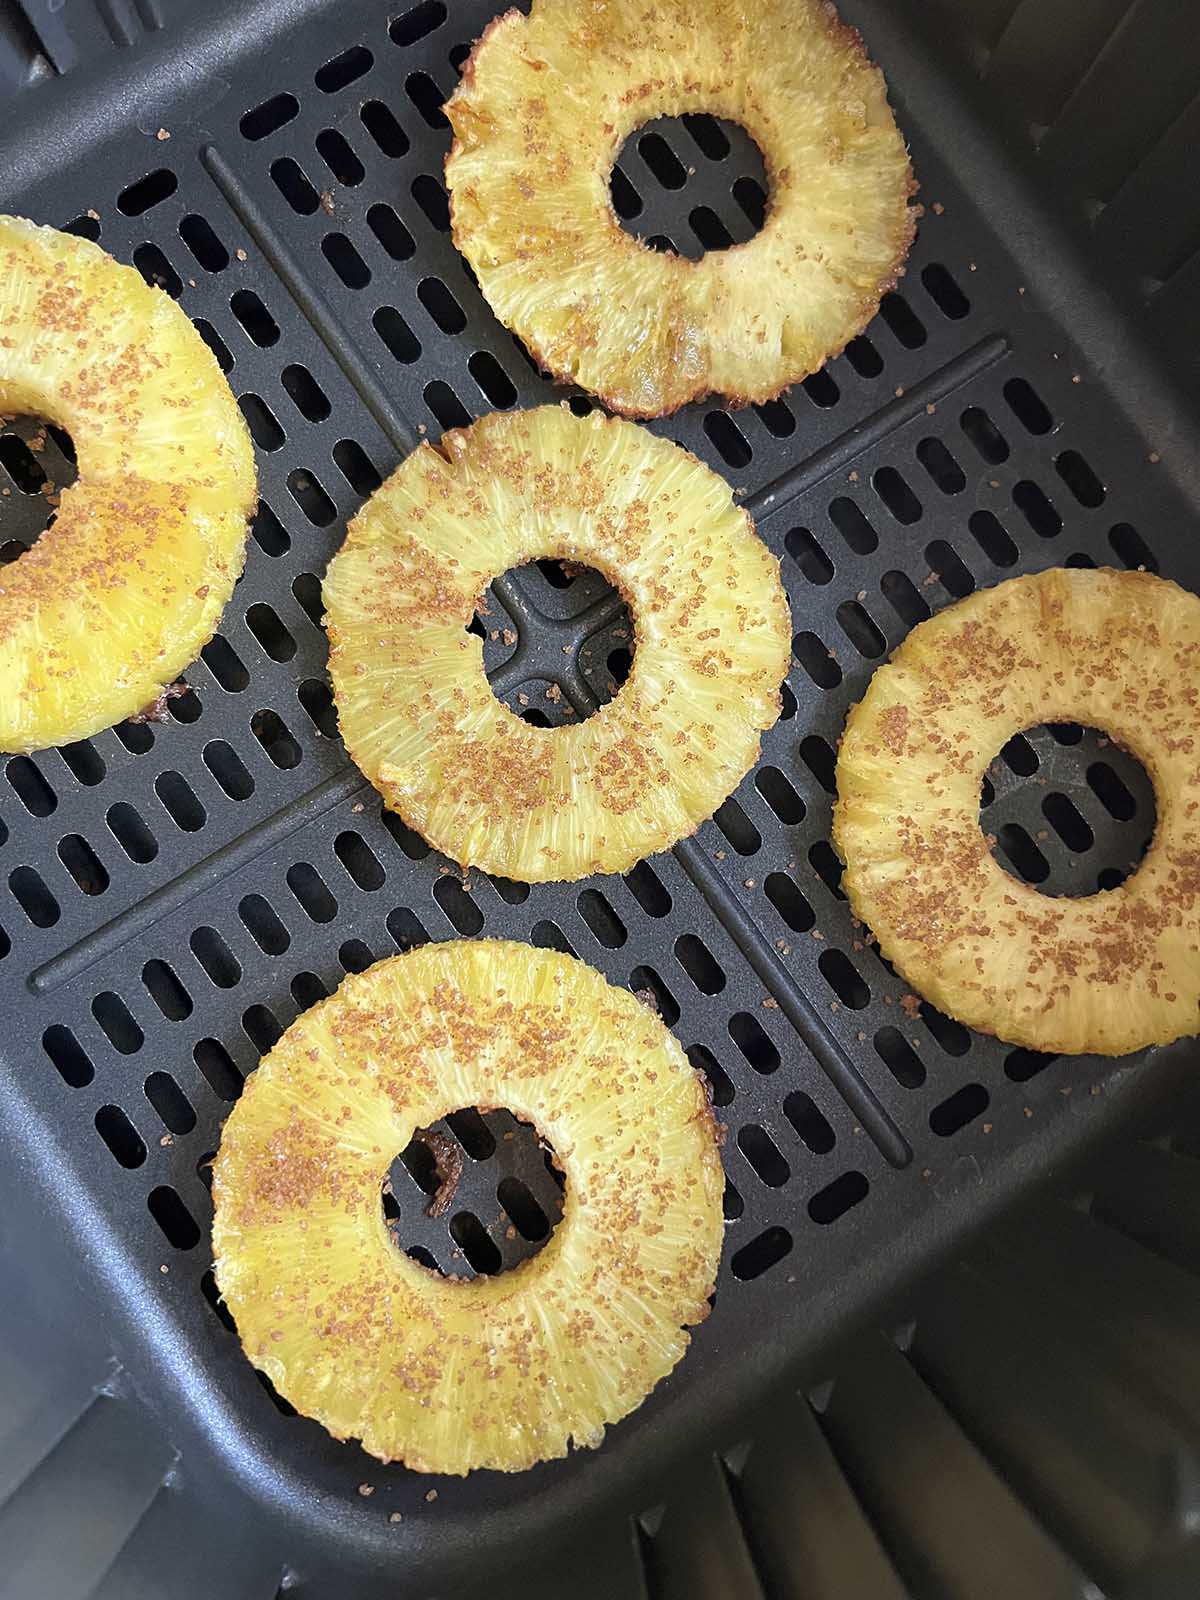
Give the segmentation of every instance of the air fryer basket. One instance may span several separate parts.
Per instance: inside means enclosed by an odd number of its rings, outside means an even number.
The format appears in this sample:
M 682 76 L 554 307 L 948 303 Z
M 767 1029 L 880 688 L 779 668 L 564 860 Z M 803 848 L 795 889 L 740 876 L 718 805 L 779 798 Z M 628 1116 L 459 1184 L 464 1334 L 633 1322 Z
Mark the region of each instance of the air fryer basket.
M 1105 42 L 1120 6 L 976 6 L 984 59 L 1046 23 L 1040 114 L 1058 105 L 1104 132 L 1083 170 L 1053 126 L 1036 130 L 1057 187 L 1031 182 L 1021 141 L 995 145 L 908 8 L 865 0 L 843 6 L 886 71 L 926 206 L 907 277 L 847 353 L 775 403 L 731 414 L 711 403 L 649 425 L 699 454 L 732 483 L 782 562 L 796 633 L 783 714 L 751 775 L 694 838 L 624 876 L 529 888 L 452 868 L 382 808 L 337 741 L 321 625 L 320 576 L 353 510 L 415 442 L 494 408 L 585 397 L 551 387 L 490 313 L 450 239 L 441 168 L 449 136 L 440 105 L 494 0 L 427 0 L 393 14 L 369 0 L 236 6 L 113 0 L 68 13 L 34 2 L 0 17 L 0 70 L 13 85 L 0 124 L 0 207 L 84 233 L 181 300 L 227 372 L 258 446 L 262 496 L 244 580 L 165 724 L 128 724 L 66 749 L 8 760 L 0 784 L 0 967 L 8 1023 L 0 1049 L 0 1236 L 5 1276 L 0 1553 L 17 1597 L 90 1595 L 455 1594 L 543 1571 L 569 1549 L 574 1593 L 807 1594 L 787 1563 L 812 1548 L 811 1591 L 889 1595 L 933 1570 L 942 1594 L 994 1593 L 905 1543 L 905 1512 L 865 1527 L 891 1468 L 877 1445 L 922 1409 L 922 1330 L 853 1349 L 827 1406 L 773 1399 L 996 1215 L 1158 1103 L 1195 1057 L 1190 1043 L 1123 1061 L 1047 1059 L 974 1034 L 909 995 L 849 916 L 829 835 L 834 751 L 848 707 L 913 624 L 972 589 L 1057 564 L 1147 566 L 1200 591 L 1187 411 L 1158 365 L 1164 302 L 1134 307 L 1122 227 L 1142 252 L 1135 286 L 1184 262 L 1195 219 L 1153 258 L 1135 222 L 1185 163 L 1176 119 L 1200 77 L 1186 22 L 1155 104 L 1153 154 L 1119 143 L 1107 97 L 1051 69 Z M 377 1463 L 290 1412 L 243 1359 L 210 1274 L 208 1169 L 224 1116 L 263 1049 L 345 973 L 428 939 L 498 935 L 569 950 L 650 999 L 709 1078 L 725 1124 L 728 1237 L 714 1310 L 679 1369 L 601 1448 L 520 1476 L 438 1481 Z M 1111 885 L 1137 859 L 1153 828 L 1153 795 L 1139 767 L 1091 731 L 1060 727 L 1013 740 L 993 765 L 982 814 L 1011 870 L 1057 892 Z M 481 624 L 492 685 L 518 711 L 557 721 L 611 694 L 631 647 L 627 615 L 599 578 L 535 566 L 496 581 Z M 399 1238 L 448 1271 L 495 1270 L 529 1252 L 553 1220 L 559 1192 L 536 1145 L 500 1116 L 454 1119 L 468 1169 L 451 1217 L 424 1218 L 419 1172 L 395 1166 Z M 630 228 L 689 253 L 751 236 L 764 208 L 761 161 L 741 131 L 702 119 L 647 129 L 627 147 L 613 195 Z M 44 525 L 40 479 L 70 472 L 55 443 L 31 455 L 16 428 L 0 438 L 0 558 Z M 1034 1594 L 1073 1593 L 1106 1565 L 1068 1562 L 1041 1527 L 1028 1536 L 1013 1503 L 992 1526 Z M 1072 210 L 1047 211 L 1046 194 L 1088 196 L 1101 241 L 1081 255 Z M 940 1292 L 939 1306 L 985 1346 L 984 1294 Z M 1170 24 L 1171 5 L 1141 4 L 1133 40 Z M 1159 292 L 1186 317 L 1189 263 Z M 949 1446 L 934 1427 L 909 1473 Z M 836 1528 L 858 1541 L 824 1567 Z M 861 1460 L 853 1443 L 895 1410 Z

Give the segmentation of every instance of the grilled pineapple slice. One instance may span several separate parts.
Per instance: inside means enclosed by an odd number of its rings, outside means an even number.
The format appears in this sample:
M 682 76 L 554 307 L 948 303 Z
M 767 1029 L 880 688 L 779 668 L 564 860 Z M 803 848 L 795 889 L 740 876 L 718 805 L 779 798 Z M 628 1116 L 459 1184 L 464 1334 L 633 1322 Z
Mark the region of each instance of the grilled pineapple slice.
M 38 415 L 66 427 L 75 442 L 79 481 L 63 493 L 56 520 L 30 551 L 0 571 L 0 751 L 31 750 L 87 737 L 145 706 L 192 661 L 213 632 L 242 565 L 247 522 L 256 496 L 253 454 L 246 426 L 212 354 L 176 303 L 89 242 L 15 217 L 0 217 L 0 413 Z
M 706 1317 L 722 1243 L 722 1172 L 706 1090 L 675 1039 L 639 1001 L 572 957 L 511 942 L 458 941 L 426 947 L 380 963 L 299 1018 L 260 1065 L 226 1124 L 213 1174 L 215 1275 L 249 1357 L 295 1407 L 341 1438 L 358 1437 L 370 1453 L 424 1471 L 460 1474 L 481 1466 L 512 1472 L 601 1440 L 605 1427 L 631 1411 L 684 1354 L 688 1326 Z M 417 1129 L 467 1106 L 509 1108 L 551 1143 L 566 1179 L 563 1219 L 539 1255 L 494 1278 L 444 1279 L 393 1245 L 381 1210 L 381 1184 Z
M 1200 598 L 1150 574 L 1107 570 L 1055 569 L 978 592 L 915 628 L 849 716 L 838 758 L 834 842 L 846 866 L 843 883 L 851 904 L 907 983 L 952 1017 L 1017 1045 L 1046 1052 L 1119 1054 L 1200 1032 Z M 1062 720 L 1098 727 L 1140 759 L 1154 783 L 1159 816 L 1154 841 L 1139 868 L 1117 888 L 1081 898 L 1049 897 L 1010 876 L 996 861 L 979 825 L 980 785 L 989 762 L 1016 732 Z
M 324 582 L 331 670 L 342 736 L 353 758 L 395 811 L 455 861 L 526 881 L 578 878 L 593 872 L 619 872 L 690 833 L 725 799 L 757 759 L 761 731 L 775 723 L 790 646 L 790 617 L 777 566 L 723 480 L 673 443 L 596 412 L 581 420 L 564 406 L 489 416 L 413 453 L 356 516 Z M 479 596 L 495 576 L 537 557 L 563 557 L 598 569 L 624 594 L 632 611 L 637 646 L 630 675 L 615 699 L 582 723 L 555 728 L 531 727 L 495 698 L 483 673 L 481 640 L 466 631 Z
M 512 9 L 489 26 L 465 65 L 461 84 L 445 108 L 457 137 L 446 164 L 454 237 L 494 311 L 551 373 L 587 387 L 615 410 L 636 418 L 664 414 L 712 390 L 743 403 L 764 401 L 818 368 L 864 328 L 901 271 L 915 230 L 909 157 L 889 107 L 882 75 L 823 0 L 535 0 L 528 17 Z M 744 125 L 762 150 L 771 192 L 762 232 L 747 243 L 691 261 L 647 247 L 623 231 L 610 204 L 609 176 L 626 137 L 652 118 L 706 112 Z

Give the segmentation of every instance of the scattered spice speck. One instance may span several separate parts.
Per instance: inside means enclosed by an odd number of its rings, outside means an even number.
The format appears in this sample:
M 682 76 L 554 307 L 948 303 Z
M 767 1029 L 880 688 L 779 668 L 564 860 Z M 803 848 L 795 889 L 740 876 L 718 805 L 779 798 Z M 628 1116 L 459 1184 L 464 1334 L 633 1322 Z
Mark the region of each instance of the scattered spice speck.
M 370 1497 L 375 1492 L 372 1484 L 364 1482 L 359 1485 L 357 1490 L 358 1494 L 364 1498 Z
M 431 1489 L 426 1493 L 425 1498 L 426 1502 L 431 1504 L 438 1499 L 438 1491 L 435 1489 Z
M 156 139 L 160 142 L 168 141 L 171 137 L 170 133 L 165 127 L 161 127 L 157 130 Z

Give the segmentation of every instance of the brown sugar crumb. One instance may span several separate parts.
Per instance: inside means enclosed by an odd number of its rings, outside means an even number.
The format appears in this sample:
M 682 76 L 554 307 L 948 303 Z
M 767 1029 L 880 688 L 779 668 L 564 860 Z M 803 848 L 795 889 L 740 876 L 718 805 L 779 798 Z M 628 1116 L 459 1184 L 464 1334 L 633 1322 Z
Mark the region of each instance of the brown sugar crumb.
M 190 687 L 183 679 L 164 687 L 155 700 L 130 716 L 128 720 L 133 724 L 163 723 L 169 720 L 168 705 L 171 700 L 179 698 L 189 692 Z
M 160 1273 L 164 1275 L 169 1274 L 170 1268 L 166 1263 L 160 1265 Z
M 653 991 L 647 987 L 633 991 L 634 997 L 638 1000 L 649 1010 L 658 1016 L 659 1012 L 657 999 Z
M 925 408 L 926 414 L 931 416 L 936 413 L 936 405 L 932 403 L 928 403 Z
M 744 886 L 748 889 L 754 889 L 757 885 L 757 880 L 753 878 L 748 878 L 744 880 Z
M 248 259 L 247 254 L 244 248 L 238 247 L 235 251 L 235 257 L 240 262 L 244 262 Z
M 322 210 L 329 216 L 333 216 L 335 212 L 335 205 L 333 195 L 329 190 L 320 191 L 319 202 Z
M 365 809 L 363 802 L 357 800 L 351 807 L 351 813 L 357 815 L 362 814 Z
M 524 706 L 528 706 L 530 703 L 529 695 L 523 692 L 519 692 L 517 697 L 518 703 Z
M 562 698 L 562 693 L 560 688 L 556 683 L 551 683 L 547 688 L 545 692 L 546 699 L 554 703 L 558 703 Z
M 993 1130 L 993 1124 L 989 1122 L 982 1124 L 982 1131 L 985 1135 L 989 1135 Z
M 517 643 L 518 637 L 517 633 L 512 628 L 505 628 L 501 635 L 504 643 L 509 646 L 513 646 Z
M 86 212 L 87 217 L 95 221 L 100 221 L 100 213 L 93 208 L 88 208 Z
M 398 1511 L 394 1511 L 388 1516 L 389 1523 L 396 1524 L 403 1521 L 402 1513 Z
M 1023 1109 L 1023 1114 L 1027 1119 L 1031 1119 L 1033 1115 L 1032 1108 L 1025 1106 Z
M 938 201 L 932 202 L 931 208 L 934 213 L 939 216 L 943 215 L 945 211 L 944 204 Z
M 919 1014 L 921 1003 L 919 997 L 911 993 L 905 993 L 899 998 L 899 1003 L 906 1016 L 911 1020 L 915 1020 Z
M 357 1490 L 358 1494 L 364 1498 L 371 1496 L 374 1492 L 374 1486 L 369 1483 L 364 1482 L 359 1485 Z
M 895 397 L 898 398 L 902 398 L 905 392 L 904 386 L 897 386 L 894 391 Z
M 761 1005 L 763 1009 L 775 1010 L 779 1009 L 779 1003 L 774 997 L 768 996 L 762 1000 Z
M 859 474 L 856 469 L 849 472 L 848 477 L 848 481 L 853 483 L 859 481 Z
M 1161 455 L 1157 450 L 1153 450 L 1148 454 L 1148 459 L 1151 464 L 1158 464 L 1161 460 Z
M 461 1146 L 447 1134 L 434 1131 L 423 1131 L 417 1136 L 434 1159 L 438 1186 L 425 1208 L 426 1215 L 432 1218 L 444 1216 L 452 1206 L 464 1168 L 465 1158 Z
M 717 850 L 714 854 L 716 860 L 721 861 L 726 860 L 726 852 L 723 850 Z
M 425 1496 L 426 1503 L 434 1503 L 438 1498 L 438 1491 L 435 1489 L 430 1489 Z
M 172 1135 L 168 1133 L 160 1137 L 159 1142 L 160 1146 L 165 1148 L 173 1146 L 174 1141 Z
M 160 127 L 157 131 L 155 138 L 160 142 L 168 141 L 171 137 L 170 132 L 165 127 Z
M 819 930 L 815 929 L 811 931 L 811 936 L 814 940 L 821 941 L 825 940 L 825 935 Z

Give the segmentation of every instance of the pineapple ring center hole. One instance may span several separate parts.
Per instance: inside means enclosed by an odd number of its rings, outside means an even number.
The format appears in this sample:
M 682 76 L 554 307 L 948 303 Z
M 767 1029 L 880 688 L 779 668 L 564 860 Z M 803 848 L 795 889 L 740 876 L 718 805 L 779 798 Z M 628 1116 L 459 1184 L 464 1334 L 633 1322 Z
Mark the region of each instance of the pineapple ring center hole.
M 1099 729 L 1071 723 L 1042 725 L 1013 735 L 986 770 L 981 788 L 980 825 L 999 864 L 1015 879 L 1051 896 L 1083 897 L 1115 888 L 1138 868 L 1154 836 L 1157 814 L 1153 784 L 1141 763 Z
M 0 422 L 0 566 L 11 564 L 25 554 L 56 519 L 60 493 L 76 481 L 77 473 L 74 444 L 67 432 L 39 417 L 20 415 Z
M 498 699 L 523 720 L 542 728 L 571 725 L 585 720 L 618 695 L 631 670 L 636 641 L 631 613 L 616 589 L 600 572 L 573 561 L 545 558 L 510 569 L 490 584 L 466 629 L 482 640 L 484 670 Z
M 540 1253 L 563 1215 L 564 1178 L 548 1145 L 533 1125 L 502 1109 L 482 1113 L 469 1106 L 417 1131 L 406 1149 L 395 1159 L 382 1187 L 381 1199 L 386 1226 L 396 1246 L 429 1270 L 453 1279 L 496 1275 Z
M 706 115 L 657 118 L 636 128 L 623 145 L 610 176 L 610 192 L 614 211 L 623 230 L 655 250 L 697 260 L 709 251 L 718 251 L 748 242 L 762 229 L 768 207 L 769 181 L 761 149 L 740 124 Z

